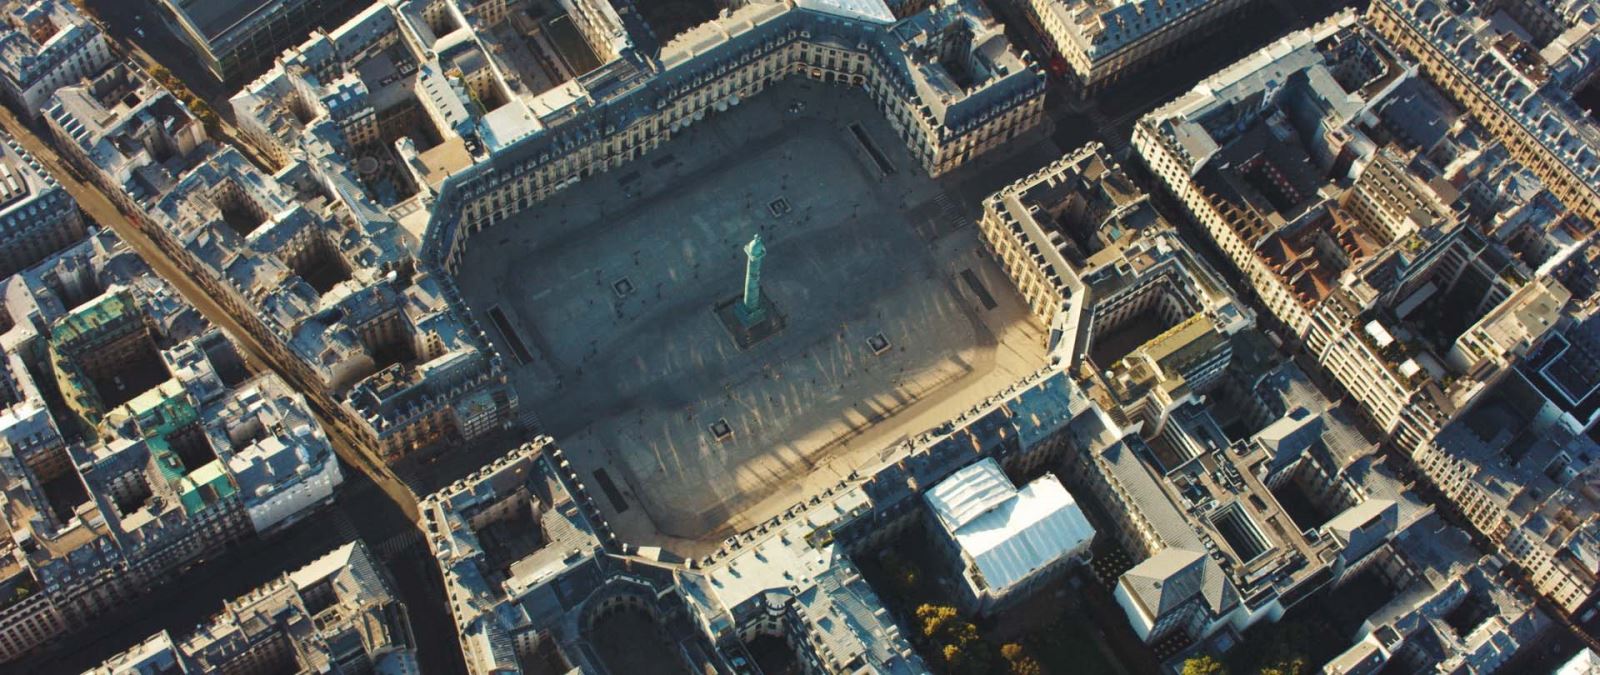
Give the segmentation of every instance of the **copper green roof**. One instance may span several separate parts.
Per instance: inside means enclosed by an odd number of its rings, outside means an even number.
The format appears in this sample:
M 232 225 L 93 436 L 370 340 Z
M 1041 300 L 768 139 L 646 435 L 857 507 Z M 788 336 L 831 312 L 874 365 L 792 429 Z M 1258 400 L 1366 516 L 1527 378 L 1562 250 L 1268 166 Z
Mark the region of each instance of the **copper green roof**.
M 184 468 L 181 460 L 164 437 L 148 438 L 145 444 L 156 466 L 164 481 L 170 484 L 181 481 L 184 477 Z
M 100 394 L 81 368 L 75 356 L 95 349 L 105 339 L 120 337 L 128 333 L 128 327 L 141 324 L 125 320 L 138 309 L 132 295 L 126 289 L 103 294 L 55 321 L 49 331 L 50 360 L 63 396 L 79 422 L 89 427 L 98 426 L 105 412 Z
M 69 344 L 84 336 L 95 332 L 105 325 L 110 324 L 135 311 L 136 307 L 132 295 L 125 290 L 120 290 L 114 293 L 106 293 L 57 320 L 51 328 L 50 339 L 53 346 Z
M 195 422 L 198 414 L 180 383 L 174 379 L 170 379 L 160 385 L 141 394 L 128 402 L 126 406 L 144 437 L 164 437 Z
M 62 357 L 58 354 L 53 354 L 51 363 L 56 375 L 57 383 L 62 395 L 69 407 L 84 423 L 91 427 L 99 424 L 103 411 L 103 403 L 94 386 L 70 360 Z
M 178 490 L 180 501 L 185 510 L 186 515 L 193 516 L 234 495 L 237 491 L 219 460 L 213 460 L 181 479 L 178 486 Z
M 163 480 L 173 487 L 187 516 L 193 516 L 234 495 L 237 489 L 220 461 L 215 459 L 185 475 L 181 458 L 173 450 L 165 438 L 156 437 L 145 440 L 152 459 Z

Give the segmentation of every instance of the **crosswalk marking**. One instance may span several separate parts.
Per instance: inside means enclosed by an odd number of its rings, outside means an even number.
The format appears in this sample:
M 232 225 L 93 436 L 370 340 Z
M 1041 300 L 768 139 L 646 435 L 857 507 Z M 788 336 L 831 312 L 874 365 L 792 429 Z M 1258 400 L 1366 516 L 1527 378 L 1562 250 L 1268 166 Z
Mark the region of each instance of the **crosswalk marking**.
M 360 538 L 359 532 L 347 514 L 342 509 L 329 509 L 324 512 L 332 516 L 332 524 L 334 529 L 337 533 L 340 540 L 345 541 L 353 541 Z M 319 515 L 314 517 L 322 517 Z
M 379 557 L 385 559 L 393 558 L 408 552 L 412 549 L 423 544 L 421 532 L 413 527 L 408 529 L 380 543 L 373 548 Z
M 940 221 L 940 231 L 953 231 L 959 229 L 967 224 L 963 212 L 955 199 L 945 192 L 941 192 L 932 199 L 938 207 L 938 217 Z
M 519 423 L 525 431 L 531 434 L 537 434 L 541 432 L 542 428 L 542 424 L 536 412 L 532 406 L 521 406 L 519 417 Z

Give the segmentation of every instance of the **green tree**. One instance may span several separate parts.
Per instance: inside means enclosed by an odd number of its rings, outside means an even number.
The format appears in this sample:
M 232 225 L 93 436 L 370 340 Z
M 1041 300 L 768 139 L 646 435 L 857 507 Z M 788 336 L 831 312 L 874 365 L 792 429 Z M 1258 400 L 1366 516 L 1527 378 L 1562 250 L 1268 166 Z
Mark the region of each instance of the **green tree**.
M 922 629 L 923 636 L 932 639 L 938 639 L 944 636 L 947 632 L 951 623 L 959 620 L 956 610 L 952 607 L 928 604 L 922 604 L 916 611 L 916 617 Z
M 918 607 L 915 614 L 922 635 L 938 655 L 944 667 L 939 670 L 954 675 L 987 675 L 995 665 L 993 648 L 982 637 L 973 623 L 962 618 L 954 607 L 943 605 L 925 604 Z
M 1304 659 L 1297 657 L 1278 661 L 1262 667 L 1259 672 L 1259 675 L 1302 675 L 1307 672 Z
M 917 566 L 907 561 L 901 556 L 891 551 L 882 556 L 883 566 L 890 576 L 891 582 L 899 594 L 906 597 L 912 596 L 917 590 L 921 582 L 921 573 Z
M 1002 658 L 1006 661 L 1011 675 L 1042 675 L 1043 670 L 1038 661 L 1028 654 L 1021 644 L 1009 643 L 1002 646 L 1000 650 Z
M 1183 664 L 1182 675 L 1227 675 L 1227 669 L 1220 661 L 1208 654 L 1187 659 Z
M 1300 675 L 1308 671 L 1307 663 L 1311 660 L 1310 655 L 1316 652 L 1323 637 L 1332 631 L 1324 623 L 1310 619 L 1303 619 L 1282 622 L 1268 626 L 1261 636 L 1262 648 L 1257 663 L 1259 675 Z
M 982 642 L 982 638 L 979 634 L 975 625 L 970 622 L 958 619 L 947 625 L 946 638 L 949 642 L 963 646 L 967 646 Z
M 961 644 L 946 644 L 941 651 L 944 658 L 947 672 L 956 675 L 985 675 L 991 671 L 990 655 L 984 650 L 985 644 L 963 643 Z

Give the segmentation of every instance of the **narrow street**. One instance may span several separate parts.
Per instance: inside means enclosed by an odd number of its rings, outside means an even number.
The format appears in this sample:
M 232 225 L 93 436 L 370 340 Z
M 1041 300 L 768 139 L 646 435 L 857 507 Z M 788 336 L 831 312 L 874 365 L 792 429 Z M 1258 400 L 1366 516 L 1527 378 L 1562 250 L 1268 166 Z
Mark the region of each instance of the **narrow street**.
M 351 441 L 350 431 L 318 415 L 343 463 L 346 482 L 337 492 L 337 504 L 270 539 L 245 542 L 131 604 L 126 617 L 141 617 L 139 621 L 107 621 L 103 624 L 114 629 L 95 635 L 71 635 L 57 649 L 72 648 L 72 655 L 52 654 L 61 664 L 41 657 L 29 672 L 55 672 L 56 666 L 83 661 L 91 665 L 165 627 L 182 632 L 220 610 L 224 601 L 302 565 L 358 535 L 368 543 L 389 541 L 405 532 L 415 532 L 415 496 L 405 486 L 381 473 L 349 468 L 368 466 L 368 460 Z M 272 365 L 261 345 L 154 245 L 96 186 L 78 178 L 50 146 L 8 109 L 0 106 L 0 126 L 58 180 L 92 222 L 112 230 L 215 325 L 224 330 L 254 363 Z M 442 602 L 439 574 L 420 538 L 417 545 L 393 552 L 398 560 L 389 561 L 397 582 L 397 592 L 408 606 L 419 642 L 419 658 L 430 672 L 454 673 L 462 669 L 454 638 L 453 622 Z M 345 519 L 347 528 L 327 527 L 328 518 Z M 427 562 L 419 569 L 409 558 Z
M 1313 0 L 1254 0 L 1221 20 L 1227 25 L 1210 37 L 1180 49 L 1183 58 L 1144 68 L 1086 99 L 1070 93 L 1064 80 L 1052 75 L 1046 111 L 1055 123 L 1054 142 L 1061 151 L 1068 151 L 1094 139 L 1103 143 L 1111 154 L 1121 157 L 1129 152 L 1132 127 L 1140 117 L 1185 92 L 1210 75 L 1291 32 L 1305 28 L 1346 7 L 1359 7 L 1365 3 L 1354 0 L 1320 2 Z M 1033 54 L 1047 54 L 1015 3 L 1021 0 L 997 0 L 994 5 L 997 14 L 1008 24 L 1007 34 L 1030 46 Z
M 271 162 L 246 139 L 233 123 L 233 112 L 227 101 L 246 82 L 220 82 L 209 73 L 181 40 L 172 34 L 164 23 L 153 15 L 156 11 L 144 0 L 78 0 L 102 31 L 114 38 L 113 47 L 118 53 L 137 62 L 147 73 L 158 67 L 171 72 L 194 94 L 205 101 L 218 116 L 217 123 L 208 128 L 209 132 L 222 135 L 221 141 L 235 147 L 257 165 L 272 170 Z
M 58 641 L 51 651 L 11 665 L 30 673 L 78 673 L 160 630 L 186 634 L 223 608 L 223 603 L 307 563 L 346 541 L 362 538 L 389 569 L 414 629 L 421 673 L 465 673 L 442 578 L 417 527 L 417 494 L 364 449 L 354 429 L 312 405 L 342 461 L 346 482 L 336 493 L 336 503 L 272 537 L 242 541 L 105 617 L 93 627 Z M 1141 116 L 1187 91 L 1212 74 L 1290 32 L 1306 27 L 1342 8 L 1365 4 L 1354 0 L 1254 0 L 1227 18 L 1217 33 L 1087 99 L 1067 93 L 1064 84 L 1053 79 L 1046 103 L 1047 125 L 971 167 L 972 178 L 948 179 L 948 189 L 969 212 L 989 192 L 1060 154 L 1089 142 L 1100 141 L 1150 196 L 1158 212 L 1177 227 L 1193 249 L 1227 278 L 1239 300 L 1255 309 L 1264 329 L 1276 326 L 1246 281 L 1143 165 L 1131 147 L 1131 131 Z M 204 315 L 225 331 L 255 365 L 277 369 L 293 383 L 267 349 L 153 242 L 97 184 L 81 179 L 37 132 L 7 109 L 0 108 L 0 126 L 59 180 L 92 222 L 111 229 Z M 73 0 L 97 13 L 123 53 L 146 68 L 159 65 L 175 74 L 218 112 L 217 141 L 235 146 L 265 168 L 263 157 L 233 128 L 226 100 L 242 83 L 216 81 L 157 18 L 149 0 Z M 1090 618 L 1110 631 L 1099 634 L 1123 662 L 1143 671 L 1158 667 L 1157 656 L 1130 632 L 1114 599 L 1104 588 L 1086 589 L 1084 606 Z M 1007 23 L 1014 40 L 1042 49 L 1016 8 L 1027 0 L 987 0 Z M 1279 352 L 1292 358 L 1330 398 L 1338 399 L 1338 387 L 1311 357 L 1289 344 Z M 453 463 L 476 464 L 476 455 L 461 453 L 440 466 L 416 469 L 436 475 L 460 475 Z M 1550 655 L 1529 652 L 1522 657 L 1542 663 Z M 1572 643 L 1585 635 L 1568 621 Z
M 171 284 L 212 323 L 225 331 L 254 363 L 275 368 L 268 351 L 201 288 L 170 260 L 141 229 L 129 221 L 99 186 L 80 179 L 43 139 L 8 109 L 0 108 L 0 126 L 42 164 L 49 173 L 57 179 L 78 204 L 88 218 L 102 227 L 109 227 L 159 275 Z M 340 457 L 352 466 L 367 467 L 371 462 L 353 441 L 349 430 L 342 425 L 319 413 L 319 421 L 327 429 Z M 402 483 L 375 478 L 398 507 L 414 518 L 416 497 Z

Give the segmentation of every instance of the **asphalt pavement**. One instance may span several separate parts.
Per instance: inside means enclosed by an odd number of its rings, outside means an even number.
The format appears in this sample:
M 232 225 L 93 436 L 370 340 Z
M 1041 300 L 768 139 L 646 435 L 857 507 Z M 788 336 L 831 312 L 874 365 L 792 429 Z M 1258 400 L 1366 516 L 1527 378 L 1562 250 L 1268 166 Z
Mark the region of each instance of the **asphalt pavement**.
M 1063 151 L 1077 148 L 1094 139 L 1103 143 L 1112 154 L 1121 154 L 1129 148 L 1132 129 L 1139 117 L 1182 94 L 1213 73 L 1293 31 L 1307 27 L 1343 8 L 1363 4 L 1345 0 L 1254 0 L 1219 20 L 1221 29 L 1180 49 L 1181 57 L 1146 66 L 1085 100 L 1054 76 L 1046 104 L 1055 126 L 1052 139 Z M 1019 0 L 996 0 L 997 13 L 1008 25 L 1008 35 L 1019 36 L 1023 44 L 1036 43 L 1020 13 L 1005 4 Z M 1044 54 L 1036 44 L 1031 51 Z
M 387 562 L 399 594 L 408 607 L 425 673 L 464 672 L 438 572 L 405 512 L 389 495 L 362 472 L 346 469 L 347 484 L 341 488 L 336 505 L 270 539 L 243 542 L 152 593 L 138 599 L 100 623 L 108 629 L 81 633 L 69 639 L 71 652 L 32 661 L 24 672 L 77 672 L 163 628 L 184 634 L 221 608 L 223 602 L 303 564 L 358 535 Z M 1131 78 L 1096 96 L 1090 106 L 1054 92 L 1049 103 L 1053 127 L 1052 144 L 1064 151 L 1098 139 L 1114 151 L 1126 151 L 1133 123 L 1144 113 L 1181 93 L 1209 74 L 1277 38 L 1333 12 L 1337 5 L 1316 0 L 1260 0 L 1249 6 L 1215 39 L 1207 40 L 1184 52 L 1183 58 Z M 138 231 L 95 186 L 79 181 L 66 171 L 57 155 L 8 111 L 2 111 L 0 123 L 60 180 L 92 220 L 115 231 L 211 320 L 222 327 L 262 363 L 264 350 Z M 108 23 L 113 36 L 136 43 L 135 55 L 148 63 L 160 62 L 225 115 L 225 99 L 240 83 L 218 83 L 167 29 L 146 0 L 82 0 Z
M 243 542 L 231 552 L 192 568 L 189 573 L 129 605 L 150 614 L 127 613 L 129 620 L 100 622 L 115 629 L 95 635 L 69 635 L 50 659 L 35 659 L 29 672 L 56 672 L 55 659 L 74 660 L 103 652 L 102 659 L 164 628 L 186 633 L 200 619 L 221 609 L 223 601 L 303 564 L 349 540 L 352 530 L 370 544 L 390 541 L 407 531 L 418 531 L 409 515 L 414 497 L 404 485 L 386 481 L 380 486 L 366 473 L 345 465 L 346 484 L 339 489 L 335 511 L 350 522 L 341 539 L 325 539 L 337 529 L 321 527 L 329 513 L 321 512 L 271 540 Z M 153 244 L 149 238 L 125 217 L 98 187 L 79 179 L 44 140 L 6 108 L 0 107 L 0 125 L 59 181 L 93 223 L 111 229 L 214 324 L 223 329 L 256 364 L 271 364 L 260 344 Z M 412 555 L 428 558 L 427 570 L 411 570 L 409 565 L 393 565 L 400 597 L 407 604 L 419 642 L 419 659 L 434 667 L 425 672 L 453 673 L 462 670 L 449 611 L 443 606 L 438 571 L 424 547 L 392 552 L 392 557 L 403 560 Z M 350 443 L 346 434 L 323 420 L 336 449 L 346 461 L 365 462 L 365 458 Z M 428 588 L 428 574 L 434 578 L 432 590 Z

